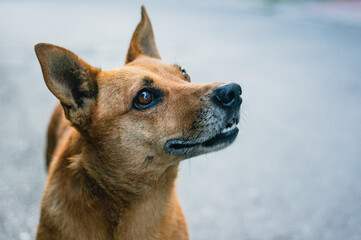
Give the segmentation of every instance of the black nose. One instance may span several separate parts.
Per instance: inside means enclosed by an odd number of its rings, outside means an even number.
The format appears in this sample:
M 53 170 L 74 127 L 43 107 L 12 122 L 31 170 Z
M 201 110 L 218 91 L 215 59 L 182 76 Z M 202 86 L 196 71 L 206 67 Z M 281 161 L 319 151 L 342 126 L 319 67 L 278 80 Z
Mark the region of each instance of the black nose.
M 229 84 L 223 85 L 216 88 L 214 98 L 213 96 L 214 101 L 222 106 L 227 108 L 232 107 L 237 104 L 241 104 L 242 100 L 240 97 L 241 93 L 242 95 L 242 90 L 240 85 L 235 83 L 231 83 Z

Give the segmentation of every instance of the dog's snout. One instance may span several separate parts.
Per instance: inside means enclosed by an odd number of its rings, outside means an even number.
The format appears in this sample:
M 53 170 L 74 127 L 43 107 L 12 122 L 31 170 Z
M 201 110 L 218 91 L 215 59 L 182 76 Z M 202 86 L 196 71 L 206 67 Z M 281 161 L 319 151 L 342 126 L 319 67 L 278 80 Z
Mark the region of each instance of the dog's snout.
M 242 93 L 241 85 L 234 83 L 224 85 L 220 86 L 215 89 L 215 94 L 213 98 L 214 101 L 218 104 L 222 106 L 227 108 L 232 107 L 237 104 L 241 104 L 242 100 L 240 96 Z

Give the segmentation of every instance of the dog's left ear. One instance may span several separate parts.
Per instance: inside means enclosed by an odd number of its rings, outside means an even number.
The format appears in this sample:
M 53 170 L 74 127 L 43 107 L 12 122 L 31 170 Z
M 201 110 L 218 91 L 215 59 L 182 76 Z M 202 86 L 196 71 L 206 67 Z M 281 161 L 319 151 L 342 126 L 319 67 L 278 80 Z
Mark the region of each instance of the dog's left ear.
M 145 55 L 154 58 L 161 59 L 160 55 L 157 49 L 150 20 L 148 16 L 144 6 L 142 6 L 141 9 L 142 18 L 135 31 L 131 40 L 130 46 L 127 54 L 126 63 L 128 63 L 132 61 L 140 55 Z

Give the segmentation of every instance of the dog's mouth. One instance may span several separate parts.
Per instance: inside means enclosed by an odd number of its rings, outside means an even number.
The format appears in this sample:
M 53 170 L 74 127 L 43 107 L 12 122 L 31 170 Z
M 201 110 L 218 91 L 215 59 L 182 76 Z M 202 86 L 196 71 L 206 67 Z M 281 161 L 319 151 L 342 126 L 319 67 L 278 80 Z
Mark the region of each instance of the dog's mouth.
M 168 153 L 180 156 L 184 156 L 191 157 L 205 153 L 222 149 L 228 146 L 233 143 L 237 136 L 239 131 L 237 127 L 238 122 L 239 122 L 238 118 L 234 117 L 221 129 L 219 133 L 212 137 L 208 139 L 203 141 L 191 140 L 184 140 L 180 139 L 174 140 L 170 140 L 166 143 L 165 148 Z

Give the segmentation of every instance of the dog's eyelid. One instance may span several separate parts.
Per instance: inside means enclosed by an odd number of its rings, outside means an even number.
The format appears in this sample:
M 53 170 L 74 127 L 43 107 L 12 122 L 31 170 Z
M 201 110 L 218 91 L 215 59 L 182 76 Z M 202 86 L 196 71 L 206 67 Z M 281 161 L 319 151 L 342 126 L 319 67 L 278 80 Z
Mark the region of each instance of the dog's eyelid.
M 155 96 L 159 97 L 163 94 L 162 93 L 159 89 L 155 87 L 150 87 L 146 86 L 143 88 L 139 89 L 136 95 L 140 95 L 138 94 L 144 91 L 148 91 L 154 94 Z

